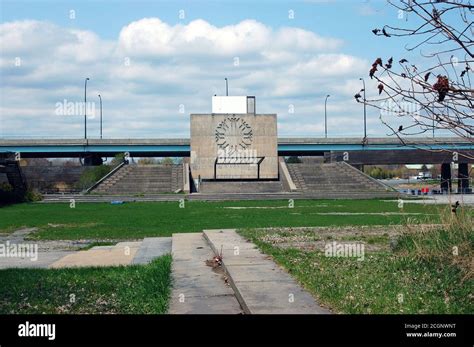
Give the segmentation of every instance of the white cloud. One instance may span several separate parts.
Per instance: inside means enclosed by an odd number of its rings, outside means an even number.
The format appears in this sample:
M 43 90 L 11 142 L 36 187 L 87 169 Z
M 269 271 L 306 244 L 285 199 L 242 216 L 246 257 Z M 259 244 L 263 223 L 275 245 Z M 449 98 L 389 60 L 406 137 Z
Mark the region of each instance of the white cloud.
M 146 18 L 131 23 L 122 29 L 119 36 L 119 46 L 123 53 L 138 56 L 142 55 L 163 56 L 175 55 L 180 56 L 188 54 L 199 54 L 220 56 L 243 55 L 251 53 L 268 52 L 269 55 L 277 53 L 282 54 L 289 51 L 296 53 L 304 50 L 308 53 L 325 50 L 333 50 L 341 46 L 342 41 L 332 38 L 323 38 L 312 32 L 296 28 L 282 28 L 276 31 L 254 20 L 245 20 L 235 25 L 231 25 L 218 28 L 203 20 L 195 20 L 186 25 L 179 24 L 171 26 L 156 18 Z
M 55 103 L 65 100 L 82 103 L 85 77 L 91 78 L 88 84 L 88 100 L 98 103 L 97 94 L 102 94 L 104 105 L 104 132 L 106 137 L 189 137 L 189 113 L 209 112 L 211 95 L 224 93 L 224 77 L 229 77 L 230 94 L 257 95 L 257 111 L 264 113 L 280 113 L 280 135 L 314 135 L 323 128 L 322 119 L 324 97 L 328 92 L 332 95 L 328 105 L 331 125 L 341 120 L 337 132 L 353 132 L 353 124 L 346 119 L 352 113 L 360 111 L 360 105 L 354 102 L 353 95 L 360 87 L 355 81 L 367 71 L 368 61 L 343 53 L 343 42 L 337 38 L 323 37 L 311 31 L 292 27 L 272 28 L 254 20 L 245 20 L 237 24 L 218 27 L 203 20 L 195 20 L 187 24 L 170 25 L 157 18 L 144 18 L 125 25 L 116 40 L 105 40 L 92 31 L 67 28 L 40 21 L 19 21 L 0 24 L 0 70 L 2 78 L 0 111 L 2 124 L 0 135 L 41 135 L 79 137 L 83 134 L 81 115 L 63 118 L 54 115 Z M 98 135 L 98 117 L 87 123 L 89 136 Z M 287 108 L 291 103 L 297 112 L 290 115 Z M 21 57 L 21 66 L 15 66 L 15 57 Z M 185 108 L 185 113 L 178 113 L 181 103 Z

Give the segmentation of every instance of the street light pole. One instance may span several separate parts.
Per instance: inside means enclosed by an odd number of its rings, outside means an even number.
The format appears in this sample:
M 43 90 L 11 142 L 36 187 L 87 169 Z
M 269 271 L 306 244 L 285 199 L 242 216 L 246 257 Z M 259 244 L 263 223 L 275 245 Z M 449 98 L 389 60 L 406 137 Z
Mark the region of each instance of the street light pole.
M 359 78 L 363 83 L 363 87 L 362 91 L 364 92 L 364 140 L 368 139 L 367 138 L 367 134 L 366 117 L 366 91 L 365 82 L 364 78 Z
M 87 139 L 87 81 L 90 79 L 88 78 L 85 79 L 84 94 L 84 114 L 85 112 L 84 119 L 84 139 Z
M 100 139 L 102 139 L 102 99 L 100 94 L 98 94 L 98 96 L 100 100 Z
M 327 95 L 325 101 L 325 138 L 327 138 L 327 100 L 329 96 L 330 98 L 330 95 Z
M 228 80 L 229 79 L 225 78 L 226 84 L 226 96 L 228 96 Z

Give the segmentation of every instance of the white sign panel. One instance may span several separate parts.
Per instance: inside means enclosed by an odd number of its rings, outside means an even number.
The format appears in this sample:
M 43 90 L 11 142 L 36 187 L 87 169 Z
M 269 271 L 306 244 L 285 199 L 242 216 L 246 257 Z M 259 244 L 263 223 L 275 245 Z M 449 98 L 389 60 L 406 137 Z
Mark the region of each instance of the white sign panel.
M 212 96 L 212 113 L 219 114 L 247 114 L 247 96 Z

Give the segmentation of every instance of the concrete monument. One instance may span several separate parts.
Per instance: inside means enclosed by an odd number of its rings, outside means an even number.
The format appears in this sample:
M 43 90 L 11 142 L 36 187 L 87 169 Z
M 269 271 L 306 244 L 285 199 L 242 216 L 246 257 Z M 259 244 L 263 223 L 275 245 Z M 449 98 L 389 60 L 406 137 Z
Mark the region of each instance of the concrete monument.
M 255 114 L 255 97 L 224 97 L 213 97 L 213 114 L 191 114 L 191 171 L 194 179 L 232 179 L 236 180 L 251 179 L 278 179 L 277 128 L 277 119 L 276 114 Z

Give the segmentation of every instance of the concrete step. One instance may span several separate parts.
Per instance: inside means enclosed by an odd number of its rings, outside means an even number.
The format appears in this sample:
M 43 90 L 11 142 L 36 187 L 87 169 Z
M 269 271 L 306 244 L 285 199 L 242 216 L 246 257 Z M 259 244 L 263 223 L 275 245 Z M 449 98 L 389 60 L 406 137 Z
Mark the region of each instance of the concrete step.
M 202 193 L 208 194 L 213 193 L 213 194 L 226 193 L 276 193 L 284 191 L 281 181 L 203 181 L 200 186 L 199 191 Z
M 330 198 L 333 194 L 346 193 L 344 194 L 360 193 L 369 194 L 376 193 L 385 194 L 387 190 L 384 186 L 372 180 L 363 174 L 343 163 L 331 163 L 325 164 L 316 163 L 312 164 L 289 164 L 288 167 L 291 175 L 297 183 L 298 188 L 306 193 L 328 194 Z
M 212 251 L 201 233 L 181 233 L 172 235 L 172 249 L 173 263 L 172 268 L 173 286 L 168 314 L 240 314 L 242 311 L 231 287 L 225 283 L 223 274 L 206 265 L 206 260 L 212 259 L 214 255 Z
M 44 199 L 41 203 L 65 203 L 69 204 L 70 199 L 74 199 L 77 202 L 84 202 L 109 203 L 113 201 L 137 202 L 144 201 L 177 201 L 182 199 L 206 201 L 222 201 L 245 200 L 276 200 L 299 199 L 360 199 L 383 198 L 395 198 L 400 195 L 396 192 L 352 192 L 348 193 L 344 192 L 308 192 L 259 193 L 205 194 L 201 193 L 195 194 L 164 194 L 162 193 L 138 195 L 134 194 L 108 194 L 103 193 L 87 195 L 51 194 L 43 195 Z M 410 198 L 410 195 L 403 195 L 405 199 Z
M 224 266 L 237 298 L 245 313 L 254 314 L 324 314 L 331 313 L 326 309 L 321 307 L 310 294 L 303 289 L 293 278 L 264 254 L 260 252 L 254 244 L 245 240 L 232 229 L 222 230 L 205 230 L 204 235 L 216 255 L 222 249 Z
M 102 182 L 99 186 L 95 188 L 93 192 L 104 194 L 127 194 L 156 193 L 171 193 L 182 186 L 182 180 L 180 177 L 180 172 L 183 168 L 179 165 L 168 166 L 156 165 L 145 166 L 131 165 L 126 165 Z

